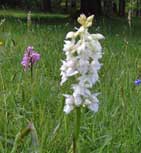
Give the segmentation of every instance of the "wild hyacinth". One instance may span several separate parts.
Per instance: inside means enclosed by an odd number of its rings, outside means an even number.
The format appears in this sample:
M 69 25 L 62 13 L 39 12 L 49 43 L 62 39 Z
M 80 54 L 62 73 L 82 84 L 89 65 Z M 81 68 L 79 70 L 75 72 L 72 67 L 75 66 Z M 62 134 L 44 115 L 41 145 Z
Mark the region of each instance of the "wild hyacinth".
M 63 50 L 66 56 L 66 59 L 62 61 L 61 72 L 61 85 L 62 85 L 67 81 L 69 77 L 75 76 L 75 80 L 73 84 L 71 86 L 72 91 L 73 91 L 71 95 L 69 94 L 64 94 L 65 98 L 65 104 L 64 111 L 67 115 L 68 114 L 76 107 L 84 106 L 91 110 L 92 111 L 96 112 L 98 111 L 99 101 L 97 97 L 99 95 L 96 93 L 92 93 L 90 89 L 94 86 L 99 79 L 98 71 L 100 70 L 101 66 L 99 59 L 101 59 L 102 55 L 102 48 L 100 43 L 99 40 L 104 39 L 104 36 L 98 33 L 99 34 L 90 34 L 88 31 L 89 27 L 91 27 L 94 16 L 93 15 L 87 18 L 84 14 L 80 15 L 80 16 L 77 21 L 79 22 L 81 26 L 80 28 L 76 28 L 76 32 L 69 32 L 66 36 L 66 38 Z
M 40 54 L 38 54 L 35 50 L 34 52 L 34 48 L 31 46 L 27 47 L 27 48 L 25 52 L 24 56 L 21 63 L 22 64 L 25 71 L 30 68 L 32 68 L 33 65 L 39 60 L 40 60 Z
M 136 85 L 140 85 L 141 84 L 141 80 L 139 79 L 138 79 L 134 81 L 135 86 Z

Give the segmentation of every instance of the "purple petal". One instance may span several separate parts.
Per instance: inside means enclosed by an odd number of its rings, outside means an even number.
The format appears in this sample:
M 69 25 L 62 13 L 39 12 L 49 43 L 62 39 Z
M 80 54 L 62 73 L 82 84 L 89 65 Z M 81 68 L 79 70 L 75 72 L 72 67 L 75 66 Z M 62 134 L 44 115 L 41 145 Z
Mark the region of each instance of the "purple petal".
M 140 85 L 141 84 L 141 80 L 137 79 L 139 80 L 135 80 L 134 83 L 136 85 Z
M 35 52 L 32 54 L 32 64 L 36 63 L 40 58 L 40 54 L 39 54 Z
M 92 103 L 87 107 L 92 111 L 97 112 L 99 107 L 98 103 Z

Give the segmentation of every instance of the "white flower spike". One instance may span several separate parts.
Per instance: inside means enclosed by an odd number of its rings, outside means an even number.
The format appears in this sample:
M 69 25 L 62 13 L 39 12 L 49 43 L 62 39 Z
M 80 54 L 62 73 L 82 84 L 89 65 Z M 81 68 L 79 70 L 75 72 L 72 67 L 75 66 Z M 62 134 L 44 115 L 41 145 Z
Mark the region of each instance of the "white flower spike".
M 99 61 L 102 57 L 102 47 L 99 41 L 100 40 L 105 38 L 102 34 L 90 34 L 87 29 L 91 26 L 92 26 L 94 15 L 91 16 L 87 18 L 83 13 L 77 20 L 81 25 L 75 32 L 69 32 L 66 36 L 66 38 L 63 50 L 66 56 L 66 60 L 62 61 L 62 65 L 60 69 L 61 71 L 61 85 L 62 85 L 67 81 L 69 77 L 71 77 L 75 76 L 75 83 L 71 85 L 71 88 L 73 92 L 72 95 L 64 95 L 65 99 L 64 113 L 68 114 L 76 107 L 84 106 L 94 112 L 97 112 L 99 107 L 99 101 L 97 97 L 98 95 L 97 93 L 93 93 L 92 94 L 91 89 L 96 83 L 99 79 L 98 71 L 99 71 L 102 65 Z

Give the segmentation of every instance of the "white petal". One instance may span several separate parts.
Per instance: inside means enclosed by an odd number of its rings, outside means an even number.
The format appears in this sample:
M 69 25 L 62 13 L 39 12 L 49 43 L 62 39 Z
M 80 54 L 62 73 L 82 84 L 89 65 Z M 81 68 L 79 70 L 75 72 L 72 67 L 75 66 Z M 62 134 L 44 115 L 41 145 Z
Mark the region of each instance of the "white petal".
M 65 105 L 64 107 L 64 111 L 67 115 L 68 114 L 72 111 L 74 107 L 71 105 Z
M 70 96 L 67 97 L 65 101 L 66 105 L 73 105 L 74 101 L 74 97 L 70 95 Z
M 72 68 L 68 68 L 66 72 L 66 75 L 69 76 L 73 76 L 77 74 L 79 72 L 77 71 L 76 70 Z
M 85 52 L 85 43 L 82 44 L 77 46 L 78 47 L 77 50 L 78 54 L 82 53 L 80 52 Z
M 67 80 L 69 78 L 65 77 L 62 77 L 60 85 L 62 86 Z
M 74 102 L 76 106 L 80 106 L 82 103 L 82 97 L 81 99 L 80 95 L 77 95 L 73 94 L 75 101 Z
M 92 102 L 88 99 L 86 99 L 84 103 L 86 105 L 90 105 L 91 103 Z
M 96 40 L 92 40 L 94 41 L 90 41 L 88 46 L 90 50 L 97 52 L 103 51 L 102 50 L 101 44 Z
M 67 32 L 66 39 L 73 38 L 75 33 L 76 32 L 69 32 L 68 34 Z
M 92 38 L 95 39 L 100 40 L 105 38 L 102 34 L 96 33 L 98 34 L 92 34 Z
M 98 103 L 90 103 L 92 104 L 88 105 L 88 108 L 92 111 L 97 112 L 99 107 Z
M 79 72 L 83 74 L 88 72 L 89 66 L 89 61 L 85 60 L 80 60 L 79 63 L 79 69 L 78 67 Z
M 77 95 L 87 96 L 91 95 L 91 94 L 90 90 L 85 87 L 86 86 L 81 86 L 80 84 L 76 85 L 77 84 L 73 84 L 72 87 L 73 91 L 74 89 L 74 94 Z
M 74 67 L 76 63 L 75 60 L 70 60 L 68 61 L 67 61 L 66 65 L 67 63 L 67 67 Z
M 93 21 L 94 15 L 92 15 L 88 17 L 87 20 L 88 22 L 92 22 Z

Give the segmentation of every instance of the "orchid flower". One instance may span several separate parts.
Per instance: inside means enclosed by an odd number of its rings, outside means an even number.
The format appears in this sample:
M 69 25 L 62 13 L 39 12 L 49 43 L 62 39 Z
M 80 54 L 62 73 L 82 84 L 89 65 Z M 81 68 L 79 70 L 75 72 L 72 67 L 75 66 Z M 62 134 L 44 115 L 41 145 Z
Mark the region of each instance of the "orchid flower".
M 93 25 L 92 24 L 94 16 L 93 15 L 87 18 L 83 13 L 78 19 L 77 22 L 81 24 L 80 28 L 76 28 L 75 32 L 72 31 L 67 34 L 63 50 L 66 56 L 66 60 L 62 60 L 62 65 L 60 69 L 61 71 L 61 85 L 62 85 L 71 77 L 75 76 L 75 83 L 71 84 L 72 94 L 64 94 L 65 98 L 65 102 L 64 111 L 67 115 L 68 114 L 76 107 L 84 106 L 91 110 L 92 111 L 96 112 L 98 111 L 99 101 L 97 97 L 99 95 L 96 93 L 92 93 L 91 88 L 99 81 L 99 77 L 98 73 L 102 65 L 99 61 L 102 57 L 103 52 L 102 51 L 102 47 L 99 41 L 99 40 L 104 39 L 103 35 L 98 33 L 96 34 L 91 34 L 88 32 L 88 28 Z
M 29 68 L 31 68 L 39 59 L 40 61 L 40 54 L 35 51 L 34 50 L 32 46 L 31 46 L 27 47 L 27 48 L 25 52 L 24 56 L 21 63 L 22 64 L 25 71 Z

